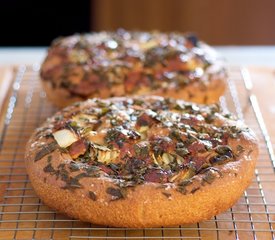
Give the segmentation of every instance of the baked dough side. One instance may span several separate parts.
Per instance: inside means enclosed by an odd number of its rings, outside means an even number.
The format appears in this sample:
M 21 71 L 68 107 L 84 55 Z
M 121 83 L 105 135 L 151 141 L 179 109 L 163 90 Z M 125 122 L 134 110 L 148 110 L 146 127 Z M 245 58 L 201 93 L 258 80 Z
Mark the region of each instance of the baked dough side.
M 222 74 L 212 78 L 207 86 L 199 82 L 195 82 L 181 89 L 177 89 L 165 90 L 161 89 L 157 90 L 151 90 L 147 88 L 138 90 L 135 95 L 156 95 L 166 97 L 170 97 L 176 99 L 180 99 L 197 103 L 206 104 L 210 104 L 218 102 L 219 98 L 223 95 L 226 89 L 226 77 Z M 55 105 L 60 108 L 70 105 L 76 102 L 85 100 L 85 98 L 78 97 L 70 94 L 66 89 L 62 88 L 53 88 L 51 82 L 47 81 L 42 81 L 42 86 L 46 93 L 49 100 Z M 121 97 L 127 95 L 124 91 L 124 86 L 117 86 L 112 89 L 106 89 L 99 94 L 95 94 L 89 97 L 91 98 L 93 97 L 106 98 L 113 96 Z
M 81 187 L 72 189 L 65 189 L 64 181 L 49 173 L 45 173 L 43 169 L 47 166 L 49 159 L 47 155 L 38 161 L 34 163 L 34 157 L 37 151 L 28 151 L 35 144 L 33 136 L 27 144 L 25 159 L 27 172 L 36 192 L 43 202 L 52 208 L 73 218 L 78 219 L 96 224 L 118 227 L 131 227 L 135 228 L 167 226 L 198 222 L 209 219 L 219 213 L 225 211 L 238 201 L 243 192 L 249 185 L 254 174 L 255 165 L 258 154 L 258 144 L 254 136 L 251 132 L 245 132 L 240 135 L 238 139 L 230 139 L 228 144 L 234 151 L 241 144 L 244 150 L 235 161 L 216 166 L 215 172 L 211 170 L 193 177 L 191 183 L 186 187 L 187 193 L 184 194 L 176 190 L 173 184 L 164 186 L 157 183 L 146 183 L 132 187 L 127 188 L 124 196 L 119 199 L 115 199 L 106 191 L 108 188 L 117 189 L 117 186 L 108 178 L 84 177 L 80 179 Z M 56 169 L 62 163 L 67 162 L 58 149 L 51 153 L 52 159 L 52 166 Z M 79 172 L 71 172 L 68 177 L 75 177 Z M 211 175 L 210 182 L 204 177 Z M 89 196 L 91 191 L 94 196 Z

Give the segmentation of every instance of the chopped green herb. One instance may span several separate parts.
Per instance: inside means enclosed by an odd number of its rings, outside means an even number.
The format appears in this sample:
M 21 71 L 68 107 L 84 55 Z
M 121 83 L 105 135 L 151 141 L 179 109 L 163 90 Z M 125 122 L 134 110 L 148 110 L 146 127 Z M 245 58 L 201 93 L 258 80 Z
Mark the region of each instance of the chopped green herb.
M 58 146 L 56 142 L 53 142 L 49 144 L 42 147 L 43 148 L 39 150 L 36 154 L 34 160 L 35 162 L 39 160 L 48 154 L 54 151 L 57 147 Z
M 149 149 L 148 145 L 140 144 L 135 144 L 134 147 L 135 152 L 136 156 L 137 157 L 143 159 L 149 156 Z
M 162 193 L 165 197 L 170 198 L 171 196 L 171 194 L 166 192 L 162 192 Z
M 209 184 L 211 184 L 215 179 L 216 177 L 210 170 L 206 172 L 205 175 L 204 174 L 202 178 L 203 180 L 204 181 Z
M 70 167 L 69 167 L 72 172 L 74 172 L 80 170 L 79 164 L 72 162 L 70 163 Z
M 55 170 L 51 164 L 50 162 L 46 167 L 44 167 L 43 171 L 48 173 L 52 173 L 56 171 Z
M 89 191 L 89 198 L 90 198 L 94 201 L 98 200 L 97 199 L 97 197 L 95 193 L 91 191 Z
M 192 189 L 191 192 L 193 194 L 200 189 L 200 187 L 196 187 Z
M 121 189 L 118 188 L 108 187 L 106 191 L 106 192 L 112 196 L 112 200 L 116 200 L 123 199 L 126 197 L 126 192 Z
M 237 157 L 245 151 L 243 146 L 239 145 L 237 145 L 236 150 L 236 155 Z
M 52 156 L 50 154 L 47 159 L 47 161 L 48 163 L 52 161 Z
M 80 188 L 83 186 L 79 183 L 79 179 L 73 178 L 70 177 L 70 178 L 67 183 L 67 188 L 72 188 L 72 189 L 76 188 Z
M 179 156 L 184 157 L 189 153 L 189 152 L 184 143 L 177 143 L 176 148 L 176 152 Z

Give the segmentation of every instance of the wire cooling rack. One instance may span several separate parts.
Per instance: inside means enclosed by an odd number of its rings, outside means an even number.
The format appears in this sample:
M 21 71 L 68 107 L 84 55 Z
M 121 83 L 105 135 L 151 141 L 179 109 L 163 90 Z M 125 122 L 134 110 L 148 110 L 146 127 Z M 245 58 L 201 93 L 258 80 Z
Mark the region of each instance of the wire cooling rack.
M 256 133 L 260 141 L 260 157 L 258 161 L 253 182 L 236 204 L 227 211 L 208 220 L 197 224 L 157 228 L 139 229 L 113 228 L 106 226 L 98 226 L 71 219 L 50 209 L 40 201 L 33 190 L 25 171 L 24 158 L 25 144 L 33 130 L 57 110 L 48 102 L 45 94 L 41 88 L 38 76 L 39 66 L 22 66 L 17 69 L 10 96 L 7 109 L 4 113 L 5 120 L 3 128 L 0 134 L 0 239 L 107 239 L 214 239 L 274 239 L 275 217 L 275 174 L 274 169 L 275 161 L 272 147 L 256 97 L 250 93 L 251 83 L 247 69 L 234 68 L 230 69 L 230 77 L 228 83 L 228 89 L 225 96 L 221 98 L 221 106 L 228 109 L 246 122 Z

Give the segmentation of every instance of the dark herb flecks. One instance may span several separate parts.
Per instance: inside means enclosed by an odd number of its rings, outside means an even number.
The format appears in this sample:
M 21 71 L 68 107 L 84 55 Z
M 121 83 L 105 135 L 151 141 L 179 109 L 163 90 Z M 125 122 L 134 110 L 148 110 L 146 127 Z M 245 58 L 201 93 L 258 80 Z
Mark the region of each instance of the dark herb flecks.
M 80 167 L 78 163 L 71 162 L 69 167 L 72 172 L 79 171 L 80 169 Z
M 211 184 L 216 178 L 215 174 L 210 170 L 208 171 L 204 174 L 202 178 L 203 180 L 204 181 L 209 184 Z
M 200 189 L 200 187 L 196 187 L 192 189 L 190 193 L 194 194 L 194 193 Z
M 160 184 L 174 183 L 177 190 L 183 194 L 194 193 L 199 189 L 189 186 L 199 178 L 202 185 L 211 184 L 218 175 L 213 166 L 223 165 L 230 161 L 237 161 L 236 157 L 245 150 L 240 145 L 233 149 L 230 146 L 230 138 L 239 136 L 242 131 L 239 127 L 222 124 L 223 117 L 218 105 L 202 106 L 166 98 L 161 100 L 145 100 L 137 98 L 109 104 L 108 101 L 94 100 L 94 106 L 90 109 L 84 109 L 84 115 L 97 116 L 92 119 L 83 115 L 84 121 L 77 122 L 79 111 L 72 114 L 68 109 L 62 122 L 62 126 L 69 129 L 75 133 L 79 140 L 85 141 L 85 151 L 69 160 L 69 164 L 60 164 L 55 170 L 51 164 L 53 155 L 48 156 L 48 164 L 43 170 L 65 182 L 65 189 L 75 189 L 81 187 L 81 178 L 108 177 L 114 181 L 115 187 L 110 187 L 105 191 L 111 196 L 111 200 L 123 199 L 126 195 L 125 188 L 134 186 L 148 182 L 152 182 Z M 57 143 L 53 143 L 36 155 L 36 161 L 55 149 Z M 72 145 L 66 148 L 57 148 L 65 156 L 72 151 Z M 95 196 L 91 193 L 90 199 L 94 200 Z M 168 193 L 164 192 L 166 197 L 171 197 Z M 201 176 L 196 179 L 196 175 Z
M 53 142 L 49 144 L 41 147 L 43 148 L 39 150 L 36 154 L 34 160 L 35 162 L 41 159 L 45 156 L 52 152 L 56 149 L 57 149 L 58 146 L 56 142 Z
M 89 198 L 93 200 L 94 201 L 98 200 L 97 199 L 97 197 L 95 193 L 91 191 L 89 191 Z
M 163 195 L 169 199 L 170 199 L 172 194 L 166 192 L 162 192 Z
M 108 187 L 106 191 L 108 194 L 112 196 L 112 200 L 116 200 L 123 199 L 127 196 L 126 195 L 125 189 L 116 188 L 110 187 Z
M 237 150 L 236 155 L 238 157 L 245 151 L 243 146 L 239 145 L 237 145 L 236 152 Z
M 55 170 L 50 162 L 46 167 L 44 167 L 43 171 L 47 173 L 54 173 L 55 171 Z
M 52 160 L 52 155 L 49 155 L 47 159 L 47 161 L 49 164 Z
M 180 193 L 186 194 L 187 192 L 187 187 L 193 183 L 193 180 L 191 179 L 184 179 L 184 180 L 178 183 L 177 191 L 182 192 Z

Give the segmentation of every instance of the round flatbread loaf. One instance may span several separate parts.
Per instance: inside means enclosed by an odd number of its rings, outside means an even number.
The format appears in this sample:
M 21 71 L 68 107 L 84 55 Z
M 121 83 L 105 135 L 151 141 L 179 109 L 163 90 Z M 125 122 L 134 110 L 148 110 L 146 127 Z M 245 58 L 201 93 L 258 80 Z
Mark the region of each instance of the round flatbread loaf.
M 89 34 L 77 34 L 54 40 L 42 65 L 40 74 L 43 86 L 50 100 L 59 107 L 64 107 L 74 102 L 94 97 L 105 98 L 117 96 L 142 95 L 156 95 L 176 98 L 199 103 L 215 103 L 224 92 L 225 86 L 226 73 L 223 61 L 218 57 L 217 53 L 213 48 L 191 35 L 175 33 L 145 32 L 128 32 L 121 29 L 115 32 L 100 32 Z
M 34 132 L 27 145 L 25 158 L 27 171 L 32 184 L 39 197 L 49 206 L 74 218 L 98 224 L 120 227 L 148 227 L 165 226 L 196 222 L 208 219 L 232 206 L 240 197 L 251 181 L 258 153 L 258 143 L 252 131 L 229 114 L 222 113 L 217 105 L 199 105 L 171 99 L 153 96 L 148 97 L 93 99 L 77 103 L 58 112 Z

